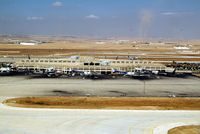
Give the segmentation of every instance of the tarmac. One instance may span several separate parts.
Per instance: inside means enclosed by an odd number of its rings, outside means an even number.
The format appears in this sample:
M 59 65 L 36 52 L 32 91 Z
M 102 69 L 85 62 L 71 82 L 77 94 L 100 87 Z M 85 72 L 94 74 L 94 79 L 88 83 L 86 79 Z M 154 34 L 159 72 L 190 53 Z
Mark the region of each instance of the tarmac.
M 10 97 L 14 96 L 18 97 L 23 96 L 21 97 L 30 96 L 123 96 L 134 97 L 145 96 L 168 97 L 172 95 L 179 97 L 200 97 L 200 79 L 196 77 L 192 77 L 192 76 L 184 78 L 166 77 L 162 77 L 159 79 L 146 80 L 128 79 L 130 78 L 122 79 L 114 79 L 98 80 L 84 79 L 62 78 L 45 78 L 25 76 L 0 76 L 0 96 L 5 96 Z

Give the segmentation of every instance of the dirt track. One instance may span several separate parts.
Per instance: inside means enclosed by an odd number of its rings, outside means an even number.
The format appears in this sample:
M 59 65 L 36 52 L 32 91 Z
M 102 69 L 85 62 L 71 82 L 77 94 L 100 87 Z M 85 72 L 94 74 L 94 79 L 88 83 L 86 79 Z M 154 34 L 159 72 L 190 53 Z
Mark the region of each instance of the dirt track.
M 150 98 L 144 97 L 27 97 L 23 98 L 19 98 L 9 99 L 3 102 L 6 104 L 10 106 L 20 107 L 37 108 L 59 108 L 78 109 L 116 109 L 147 110 L 200 110 L 200 98 L 162 98 L 148 97 Z

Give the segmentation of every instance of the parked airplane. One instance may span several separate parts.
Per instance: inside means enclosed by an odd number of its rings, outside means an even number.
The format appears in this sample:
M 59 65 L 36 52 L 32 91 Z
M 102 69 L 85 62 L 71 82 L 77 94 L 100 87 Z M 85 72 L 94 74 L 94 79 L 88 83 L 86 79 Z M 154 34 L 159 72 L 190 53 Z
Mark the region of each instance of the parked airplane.
M 152 73 L 152 74 L 157 75 L 165 76 L 170 77 L 184 77 L 188 75 L 184 73 L 176 73 L 176 68 L 172 71 L 174 72 L 167 72 L 157 71 L 156 69 L 156 71 L 144 69 L 138 68 L 136 68 L 136 70 L 140 70 L 140 71 Z
M 72 76 L 75 76 L 76 73 L 81 75 L 82 77 L 83 75 L 83 79 L 87 78 L 96 79 L 101 79 L 110 78 L 108 75 L 98 74 L 95 73 L 90 71 L 84 71 L 74 70 L 70 69 L 70 71 L 72 74 Z
M 37 70 L 38 69 L 33 70 L 29 70 L 25 73 L 29 74 L 29 73 L 37 75 L 41 75 L 49 77 L 58 77 L 62 75 L 64 73 L 61 71 L 56 70 L 52 67 L 49 67 L 49 68 Z
M 159 74 L 159 71 L 157 70 L 151 70 L 139 68 L 135 68 L 135 69 L 140 71 L 143 72 L 151 73 L 157 75 Z
M 176 73 L 176 68 L 172 71 L 174 72 L 159 72 L 159 75 L 170 77 L 185 77 L 191 75 L 191 73 Z
M 6 74 L 10 73 L 10 68 L 8 67 L 3 67 L 1 68 L 0 69 L 0 74 Z
M 151 76 L 150 75 L 143 72 L 132 72 L 120 71 L 113 69 L 112 70 L 113 73 L 118 73 L 125 74 L 125 76 L 127 76 L 138 79 L 144 79 L 151 78 Z
M 187 74 L 181 73 L 176 73 L 176 68 L 172 71 L 174 72 L 164 72 L 155 70 L 151 70 L 139 68 L 136 68 L 136 70 L 138 70 L 142 72 L 150 73 L 150 74 L 163 76 L 172 77 L 183 77 L 187 76 Z
M 77 73 L 83 76 L 89 76 L 93 75 L 91 71 L 81 71 L 70 69 L 70 72 L 73 73 Z

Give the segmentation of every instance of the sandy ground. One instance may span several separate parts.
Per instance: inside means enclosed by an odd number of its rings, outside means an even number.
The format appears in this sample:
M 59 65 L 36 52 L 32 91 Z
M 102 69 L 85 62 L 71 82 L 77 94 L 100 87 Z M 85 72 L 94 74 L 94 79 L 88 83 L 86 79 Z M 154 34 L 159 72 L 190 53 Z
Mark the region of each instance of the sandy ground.
M 189 42 L 184 42 L 171 44 L 159 45 L 155 44 L 149 45 L 151 44 L 137 43 L 131 43 L 133 42 L 119 44 L 113 43 L 109 41 L 108 40 L 106 44 L 96 44 L 96 40 L 78 40 L 80 39 L 70 40 L 63 39 L 61 40 L 54 40 L 50 43 L 46 43 L 38 45 L 32 46 L 25 46 L 13 44 L 6 44 L 0 43 L 0 55 L 46 55 L 63 56 L 78 55 L 107 56 L 120 56 L 118 57 L 122 56 L 121 58 L 125 58 L 123 56 L 134 56 L 147 60 L 155 60 L 174 61 L 172 60 L 179 61 L 200 61 L 200 47 L 199 42 L 191 42 L 195 45 L 189 47 L 189 49 L 182 50 L 178 49 L 174 49 L 174 46 L 183 46 L 187 44 L 189 44 Z
M 200 134 L 200 126 L 191 125 L 189 126 L 183 126 L 174 128 L 168 131 L 168 134 Z
M 58 108 L 77 109 L 116 109 L 137 110 L 200 110 L 200 98 L 158 98 L 160 97 L 155 98 L 151 97 L 147 98 L 131 97 L 27 97 L 25 98 L 19 98 L 9 99 L 3 102 L 3 103 L 8 105 L 11 106 L 21 107 L 36 108 Z

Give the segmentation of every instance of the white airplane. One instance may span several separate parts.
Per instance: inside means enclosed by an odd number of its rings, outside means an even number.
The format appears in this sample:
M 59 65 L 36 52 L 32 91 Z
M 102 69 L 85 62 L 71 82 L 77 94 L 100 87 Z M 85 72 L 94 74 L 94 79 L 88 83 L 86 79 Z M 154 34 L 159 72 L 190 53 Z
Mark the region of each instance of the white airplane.
M 48 77 L 57 77 L 62 75 L 64 73 L 62 71 L 56 70 L 52 67 L 48 67 L 48 68 L 40 70 L 30 70 L 30 73 L 34 74 L 45 75 Z
M 138 70 L 142 72 L 144 72 L 151 73 L 155 75 L 159 75 L 171 77 L 183 77 L 187 76 L 187 74 L 181 73 L 176 73 L 176 68 L 172 71 L 174 72 L 165 72 L 154 70 L 155 71 L 151 70 L 138 68 L 135 69 Z
M 47 68 L 47 71 L 44 73 L 47 74 L 48 77 L 57 77 L 62 75 L 64 73 L 62 71 L 56 70 L 52 67 Z
M 112 72 L 115 73 L 120 73 L 124 74 L 128 76 L 133 76 L 137 73 L 134 72 L 132 72 L 120 71 L 116 70 L 112 68 Z
M 0 69 L 0 73 L 9 73 L 10 72 L 10 68 L 8 67 L 3 67 L 1 68 Z
M 83 79 L 88 78 L 95 79 L 99 79 L 110 78 L 105 76 L 106 75 L 93 73 L 90 71 L 82 71 L 70 69 L 70 71 L 72 74 L 72 76 L 75 76 L 75 73 L 77 73 L 81 75 L 82 77 L 83 75 Z
M 79 73 L 80 75 L 89 76 L 93 75 L 91 71 L 82 71 L 74 70 L 70 68 L 70 72 L 75 73 Z
M 126 75 L 124 76 L 129 76 L 135 78 L 140 78 L 138 79 L 143 78 L 149 78 L 151 77 L 147 74 L 140 72 L 132 72 L 120 71 L 113 69 L 112 68 L 112 72 L 115 73 L 121 73 Z
M 137 70 L 141 71 L 142 72 L 146 72 L 151 73 L 157 75 L 159 74 L 159 71 L 155 70 L 157 71 L 153 70 L 151 70 L 139 68 L 134 68 Z

